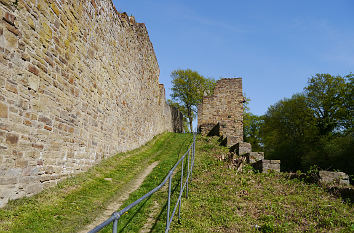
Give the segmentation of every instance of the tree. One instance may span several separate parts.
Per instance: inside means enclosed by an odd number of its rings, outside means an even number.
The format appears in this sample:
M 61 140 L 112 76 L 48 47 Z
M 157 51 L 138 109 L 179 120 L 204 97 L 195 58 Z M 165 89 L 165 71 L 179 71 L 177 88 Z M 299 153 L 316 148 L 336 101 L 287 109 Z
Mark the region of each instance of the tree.
M 263 151 L 263 146 L 262 139 L 260 135 L 260 130 L 263 123 L 263 121 L 262 116 L 258 116 L 251 113 L 249 109 L 249 104 L 250 100 L 246 95 L 244 92 L 245 101 L 243 104 L 243 131 L 244 141 L 252 144 L 252 149 L 255 151 Z
M 277 159 L 282 159 L 282 168 L 286 170 L 306 169 L 315 164 L 324 169 L 340 169 L 350 174 L 354 174 L 353 165 L 349 163 L 354 159 L 352 151 L 354 147 L 353 118 L 354 98 L 353 81 L 354 75 L 350 74 L 345 76 L 333 76 L 329 74 L 317 74 L 308 79 L 308 86 L 304 88 L 304 92 L 296 95 L 289 99 L 283 99 L 274 105 L 269 107 L 267 113 L 262 117 L 263 121 L 259 130 L 248 130 L 249 134 L 259 135 L 265 151 L 268 158 Z M 254 139 L 255 135 L 250 135 L 250 140 Z
M 342 131 L 347 124 L 346 123 L 349 118 L 350 113 L 347 108 L 353 108 L 350 103 L 345 103 L 352 99 L 347 97 L 350 92 L 348 89 L 350 84 L 347 84 L 347 80 L 351 76 L 340 77 L 342 76 L 333 76 L 329 74 L 317 74 L 311 77 L 308 82 L 308 86 L 304 88 L 307 98 L 308 106 L 312 109 L 317 120 L 317 125 L 320 131 L 320 134 L 324 136 L 328 136 L 329 134 Z
M 215 84 L 215 80 L 206 78 L 202 76 L 197 72 L 190 69 L 184 70 L 176 70 L 171 73 L 172 81 L 172 94 L 171 96 L 173 101 L 180 106 L 180 110 L 185 117 L 188 121 L 191 132 L 193 128 L 192 123 L 196 115 L 197 111 L 197 107 L 202 101 L 203 96 L 212 94 Z
M 345 118 L 343 122 L 344 127 L 346 130 L 347 131 L 346 134 L 353 134 L 354 116 L 354 74 L 350 73 L 350 74 L 345 76 L 345 77 L 347 81 L 345 93 L 345 96 L 344 109 L 348 110 L 347 111 L 347 116 L 349 116 Z
M 306 98 L 303 94 L 297 94 L 289 99 L 283 99 L 274 105 L 269 107 L 267 112 L 263 117 L 264 122 L 261 127 L 261 135 L 267 157 L 274 159 L 282 159 L 282 168 L 286 170 L 296 170 L 302 168 L 302 159 L 305 154 L 311 151 L 313 144 L 317 137 L 317 132 L 314 115 L 312 111 L 308 106 Z
M 249 112 L 247 112 L 246 114 L 245 112 L 243 119 L 244 137 L 244 141 L 252 144 L 252 149 L 255 151 L 263 151 L 263 144 L 261 134 L 261 128 L 263 124 L 263 118 L 264 117 L 255 115 Z

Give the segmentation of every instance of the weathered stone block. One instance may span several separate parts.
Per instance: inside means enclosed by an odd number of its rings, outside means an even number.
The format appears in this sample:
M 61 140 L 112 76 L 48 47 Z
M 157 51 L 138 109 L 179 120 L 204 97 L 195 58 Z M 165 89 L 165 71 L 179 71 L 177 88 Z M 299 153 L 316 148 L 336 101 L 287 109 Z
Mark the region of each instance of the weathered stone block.
M 25 190 L 27 194 L 34 194 L 38 193 L 43 190 L 43 184 L 39 183 L 34 183 L 36 184 L 31 184 L 26 186 Z
M 11 32 L 16 36 L 20 36 L 20 31 L 15 27 L 11 25 L 6 25 L 7 30 Z
M 7 118 L 8 116 L 8 107 L 5 103 L 1 103 L 0 101 L 0 118 Z
M 262 159 L 264 160 L 260 160 L 252 164 L 253 167 L 257 170 L 263 173 L 266 173 L 271 170 L 275 171 L 280 172 L 280 160 L 268 160 Z
M 50 118 L 43 116 L 39 116 L 38 121 L 42 122 L 50 126 L 52 125 L 52 120 Z
M 11 50 L 15 49 L 17 47 L 18 41 L 18 37 L 14 34 L 11 32 L 7 30 L 6 29 L 3 33 L 3 35 L 5 39 L 6 43 L 5 44 L 5 48 Z
M 250 143 L 242 142 L 240 142 L 236 144 L 230 148 L 230 151 L 234 152 L 238 155 L 241 156 L 252 152 L 252 147 Z
M 244 155 L 246 158 L 247 163 L 251 163 L 251 164 L 259 161 L 264 159 L 264 152 L 249 152 L 251 153 L 247 153 Z
M 29 64 L 28 67 L 28 71 L 36 75 L 39 75 L 39 70 L 33 65 Z
M 6 12 L 4 18 L 5 21 L 10 24 L 14 26 L 16 24 L 14 24 L 16 17 L 12 14 L 8 12 Z
M 18 0 L 0 0 L 0 3 L 5 5 L 6 6 L 10 6 L 16 3 Z
M 18 159 L 17 161 L 16 159 L 15 165 L 18 167 L 24 167 L 28 166 L 28 161 L 23 159 Z
M 4 177 L 0 178 L 0 185 L 5 185 L 16 184 L 18 182 L 18 178 L 16 177 Z
M 16 134 L 8 133 L 6 136 L 6 142 L 10 144 L 17 144 L 19 139 L 19 136 Z
M 227 146 L 230 146 L 234 145 L 239 142 L 239 138 L 234 136 L 228 136 L 227 139 Z
M 12 186 L 4 185 L 0 185 L 0 199 L 7 198 L 10 196 L 11 196 L 11 195 L 13 191 L 11 189 L 14 187 Z M 1 206 L 1 200 L 0 202 L 0 208 Z
M 17 86 L 9 82 L 7 82 L 5 87 L 6 89 L 7 90 L 13 93 L 17 94 L 18 93 Z
M 323 171 L 319 171 L 320 181 L 321 183 L 325 183 L 338 184 L 348 185 L 350 184 L 349 180 L 349 176 L 346 173 L 342 172 L 337 172 L 327 171 L 321 170 Z

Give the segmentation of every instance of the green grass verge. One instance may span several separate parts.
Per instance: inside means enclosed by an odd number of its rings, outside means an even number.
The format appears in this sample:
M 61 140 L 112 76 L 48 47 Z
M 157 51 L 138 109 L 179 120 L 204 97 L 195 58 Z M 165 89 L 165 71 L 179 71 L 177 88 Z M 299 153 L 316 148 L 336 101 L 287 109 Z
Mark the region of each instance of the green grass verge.
M 98 165 L 83 173 L 64 180 L 57 185 L 31 197 L 10 201 L 6 207 L 0 210 L 0 232 L 76 232 L 94 220 L 96 216 L 100 214 L 104 208 L 112 200 L 119 195 L 126 184 L 135 177 L 150 164 L 158 160 L 161 161 L 147 180 L 139 190 L 129 197 L 129 201 L 135 200 L 136 197 L 152 186 L 160 182 L 162 178 L 178 158 L 187 148 L 191 140 L 191 135 L 166 133 L 155 138 L 144 146 L 133 151 L 119 154 L 103 161 Z M 129 218 L 126 223 L 123 218 L 120 226 L 124 225 L 128 222 L 132 222 Z M 107 181 L 103 178 L 112 178 L 112 181 Z M 138 214 L 135 219 L 140 219 Z M 131 217 L 129 214 L 125 217 Z
M 287 179 L 286 174 L 277 173 L 263 174 L 254 172 L 250 167 L 240 174 L 236 174 L 235 170 L 229 169 L 225 163 L 216 159 L 215 155 L 227 152 L 226 148 L 219 147 L 216 138 L 210 138 L 198 137 L 196 152 L 196 161 L 191 185 L 189 199 L 182 200 L 182 224 L 178 224 L 177 220 L 173 222 L 171 232 L 354 232 L 354 209 L 352 205 L 343 203 L 341 199 L 336 198 L 314 184 L 308 184 L 296 179 L 291 180 Z
M 150 232 L 165 232 L 167 210 L 168 182 L 158 191 L 133 208 L 121 217 L 118 223 L 118 232 L 139 232 L 150 218 L 152 219 Z M 192 134 L 181 134 L 177 136 L 179 137 L 172 140 L 180 140 L 180 142 L 175 144 L 167 153 L 169 154 L 163 158 L 157 167 L 148 175 L 139 189 L 129 195 L 129 199 L 122 205 L 121 209 L 130 204 L 160 184 L 167 175 L 169 171 L 183 154 L 188 150 L 188 147 L 192 141 Z M 172 185 L 171 206 L 175 206 L 179 193 L 180 183 L 180 170 L 181 166 L 178 166 L 173 176 Z M 112 232 L 112 224 L 101 231 L 104 233 Z M 156 203 L 158 208 L 155 214 L 153 210 Z M 187 165 L 185 162 L 185 171 Z
M 354 211 L 352 205 L 346 204 L 317 186 L 304 183 L 296 179 L 292 180 L 287 179 L 286 174 L 271 173 L 267 174 L 256 173 L 249 167 L 237 175 L 234 170 L 228 169 L 225 163 L 217 160 L 215 155 L 227 152 L 227 148 L 218 146 L 217 138 L 210 138 L 198 137 L 196 152 L 196 161 L 188 199 L 182 198 L 182 224 L 178 224 L 175 215 L 170 232 L 354 232 Z M 145 146 L 134 151 L 117 155 L 104 161 L 86 172 L 65 180 L 58 185 L 30 198 L 25 198 L 10 202 L 6 208 L 0 210 L 0 231 L 21 232 L 76 232 L 93 220 L 111 200 L 118 196 L 126 184 L 135 177 L 147 166 L 156 161 L 160 161 L 159 165 L 148 175 L 139 189 L 132 193 L 120 209 L 136 200 L 156 186 L 161 182 L 175 163 L 184 153 L 190 144 L 192 136 L 187 134 L 173 134 L 169 133 L 157 137 Z M 147 221 L 152 228 L 149 232 L 164 232 L 166 221 L 167 205 L 167 186 L 132 209 L 120 219 L 118 226 L 118 232 L 139 232 Z M 180 170 L 174 176 L 173 182 L 172 209 L 176 201 L 179 192 Z M 105 228 L 102 232 L 111 232 L 111 226 Z M 106 177 L 112 178 L 112 182 L 104 181 Z

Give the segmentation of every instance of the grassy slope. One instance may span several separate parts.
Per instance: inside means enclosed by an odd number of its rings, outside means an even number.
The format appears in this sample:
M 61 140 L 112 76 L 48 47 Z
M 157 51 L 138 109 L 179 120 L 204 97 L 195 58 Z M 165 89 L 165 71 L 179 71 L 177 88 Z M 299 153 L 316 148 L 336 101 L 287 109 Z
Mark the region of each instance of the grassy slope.
M 121 217 L 118 224 L 118 232 L 139 232 L 147 221 L 152 217 L 152 227 L 151 232 L 165 232 L 167 209 L 167 202 L 168 190 L 167 188 L 168 182 L 161 189 L 132 209 L 126 214 Z M 130 204 L 154 188 L 162 182 L 170 170 L 182 155 L 187 151 L 188 147 L 192 141 L 192 135 L 188 134 L 181 134 L 177 137 L 180 142 L 174 145 L 176 146 L 170 148 L 169 155 L 162 158 L 160 164 L 155 168 L 151 174 L 146 177 L 141 187 L 130 195 L 128 200 L 123 205 L 121 209 Z M 179 166 L 176 173 L 173 175 L 171 201 L 171 206 L 175 205 L 179 192 L 180 170 L 180 166 Z M 105 233 L 112 232 L 112 227 L 108 226 L 101 232 Z M 158 204 L 156 213 L 152 210 L 156 207 L 156 203 Z M 176 135 L 173 140 L 177 140 Z M 185 163 L 185 172 L 187 168 Z
M 190 186 L 190 192 L 189 199 L 182 199 L 182 225 L 177 224 L 177 216 L 173 222 L 171 232 L 254 232 L 257 226 L 260 231 L 267 232 L 349 232 L 354 231 L 353 207 L 345 204 L 327 193 L 317 186 L 305 184 L 297 180 L 288 180 L 285 175 L 277 174 L 258 174 L 251 171 L 236 175 L 234 170 L 227 169 L 224 163 L 217 160 L 214 155 L 227 152 L 226 148 L 219 147 L 215 138 L 199 138 L 197 144 L 196 165 L 193 171 L 193 180 Z M 0 211 L 0 231 L 25 232 L 73 232 L 89 222 L 99 213 L 101 208 L 117 195 L 127 182 L 133 178 L 149 164 L 157 160 L 161 161 L 137 191 L 133 192 L 123 206 L 128 205 L 160 183 L 177 160 L 186 150 L 191 140 L 191 135 L 175 134 L 164 134 L 141 148 L 132 152 L 117 155 L 109 159 L 87 172 L 66 180 L 59 185 L 38 195 L 11 202 L 8 207 Z M 121 218 L 119 222 L 119 232 L 138 232 L 150 217 L 154 218 L 152 232 L 163 232 L 166 220 L 166 211 L 167 189 L 158 192 L 134 208 Z M 174 194 L 172 200 L 173 205 L 179 192 L 179 172 L 173 180 Z M 112 178 L 113 182 L 104 181 L 105 176 Z M 111 228 L 106 228 L 102 232 L 111 232 Z M 159 208 L 156 212 L 156 203 Z
M 147 166 L 155 161 L 160 160 L 162 161 L 154 170 L 142 187 L 135 194 L 139 194 L 143 191 L 158 184 L 170 168 L 182 153 L 186 150 L 188 145 L 191 141 L 191 135 L 187 135 L 167 133 L 155 138 L 145 146 L 133 151 L 116 155 L 102 162 L 88 171 L 67 179 L 56 186 L 29 198 L 24 198 L 10 202 L 6 207 L 0 210 L 0 232 L 10 231 L 11 232 L 75 232 L 90 222 L 102 211 L 102 207 L 108 204 L 110 200 L 114 199 L 129 181 L 135 177 Z M 104 178 L 112 178 L 112 182 L 104 180 Z M 137 197 L 132 195 L 129 200 L 130 201 Z M 124 223 L 124 218 L 120 224 Z
M 218 146 L 215 138 L 198 138 L 196 151 L 196 163 L 193 173 L 193 180 L 190 187 L 190 198 L 182 202 L 182 225 L 174 221 L 171 232 L 255 232 L 256 228 L 262 232 L 354 232 L 354 208 L 329 194 L 317 186 L 306 184 L 298 180 L 288 180 L 284 174 L 263 174 L 255 173 L 251 170 L 245 171 L 241 174 L 235 174 L 235 170 L 227 169 L 226 165 L 215 158 L 215 154 L 226 153 L 226 149 Z

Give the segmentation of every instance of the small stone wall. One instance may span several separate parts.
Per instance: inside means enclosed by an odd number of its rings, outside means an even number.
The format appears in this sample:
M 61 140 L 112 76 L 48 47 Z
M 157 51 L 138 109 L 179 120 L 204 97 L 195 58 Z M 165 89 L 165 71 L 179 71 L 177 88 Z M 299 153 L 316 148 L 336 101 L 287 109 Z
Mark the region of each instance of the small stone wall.
M 251 152 L 246 154 L 245 153 L 246 161 L 251 164 L 252 164 L 257 162 L 261 160 L 264 160 L 264 152 Z
M 242 156 L 248 153 L 251 153 L 252 151 L 252 147 L 250 143 L 244 142 L 239 142 L 234 145 L 230 147 L 230 151 L 232 151 L 236 152 L 237 155 Z
M 264 160 L 260 160 L 252 164 L 253 167 L 257 170 L 263 173 L 266 173 L 270 171 L 271 170 L 275 171 L 280 172 L 280 160 L 268 160 L 262 159 Z
M 319 179 L 320 183 L 331 184 L 335 184 L 348 185 L 350 184 L 349 177 L 346 173 L 342 172 L 337 172 L 327 171 L 321 170 L 323 171 L 319 171 Z
M 242 157 L 244 157 L 246 162 L 250 164 L 257 170 L 263 173 L 270 171 L 268 170 L 272 170 L 280 172 L 280 160 L 265 160 L 264 157 L 264 152 L 252 152 L 252 147 L 250 143 L 243 142 L 239 142 L 230 148 L 230 152 Z

